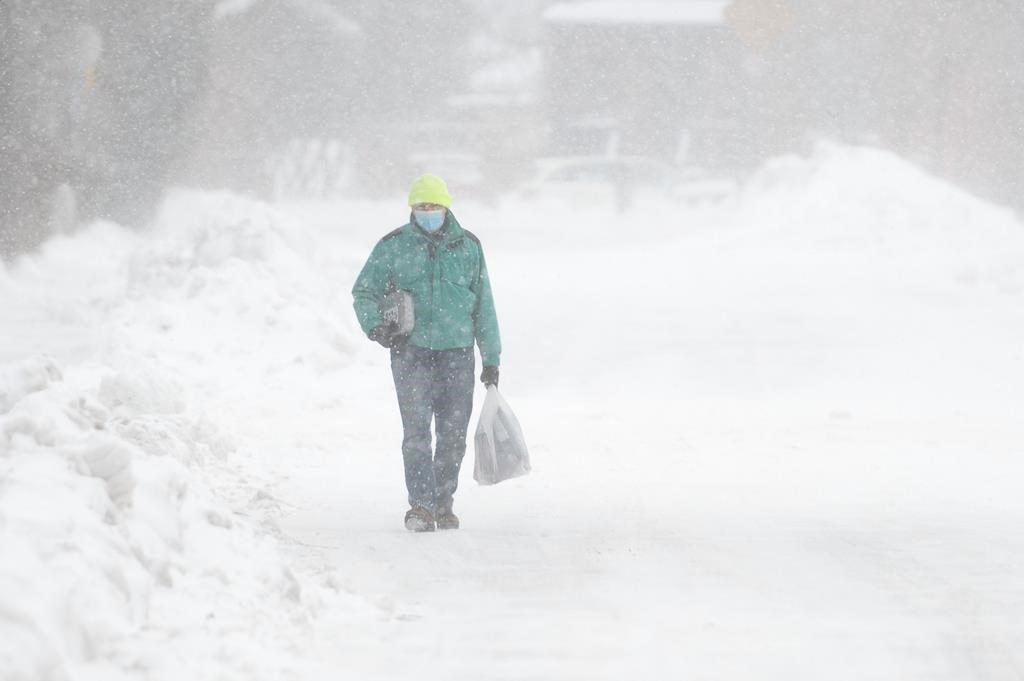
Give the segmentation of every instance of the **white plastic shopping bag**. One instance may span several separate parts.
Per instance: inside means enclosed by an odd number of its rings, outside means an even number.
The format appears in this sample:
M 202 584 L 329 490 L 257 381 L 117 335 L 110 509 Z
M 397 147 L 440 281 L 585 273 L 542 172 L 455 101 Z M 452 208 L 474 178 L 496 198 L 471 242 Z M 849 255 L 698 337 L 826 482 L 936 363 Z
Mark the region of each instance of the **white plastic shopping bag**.
M 498 391 L 497 386 L 489 386 L 487 392 L 475 434 L 474 442 L 475 454 L 474 479 L 481 485 L 489 485 L 527 474 L 530 470 L 529 455 L 519 422 L 507 403 Z

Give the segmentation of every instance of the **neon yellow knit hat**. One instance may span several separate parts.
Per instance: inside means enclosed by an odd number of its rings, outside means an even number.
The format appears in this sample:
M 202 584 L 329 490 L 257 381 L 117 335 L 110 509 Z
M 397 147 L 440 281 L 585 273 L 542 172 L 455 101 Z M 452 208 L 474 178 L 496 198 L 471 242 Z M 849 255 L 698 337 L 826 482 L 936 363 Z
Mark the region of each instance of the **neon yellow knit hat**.
M 450 208 L 452 200 L 444 180 L 434 174 L 424 174 L 414 180 L 411 187 L 408 199 L 409 206 L 421 203 L 431 203 Z

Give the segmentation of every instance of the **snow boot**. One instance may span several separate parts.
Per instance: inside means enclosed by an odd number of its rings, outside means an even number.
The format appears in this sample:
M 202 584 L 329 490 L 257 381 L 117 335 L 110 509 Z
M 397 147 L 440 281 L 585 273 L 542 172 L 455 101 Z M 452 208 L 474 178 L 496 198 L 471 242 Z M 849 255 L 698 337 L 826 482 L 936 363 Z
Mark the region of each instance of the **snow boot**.
M 405 515 L 405 526 L 407 530 L 414 532 L 431 532 L 435 530 L 435 521 L 433 515 L 425 508 L 418 506 L 413 506 Z
M 460 523 L 458 516 L 452 511 L 452 504 L 449 503 L 440 507 L 436 517 L 437 530 L 448 530 L 459 529 Z

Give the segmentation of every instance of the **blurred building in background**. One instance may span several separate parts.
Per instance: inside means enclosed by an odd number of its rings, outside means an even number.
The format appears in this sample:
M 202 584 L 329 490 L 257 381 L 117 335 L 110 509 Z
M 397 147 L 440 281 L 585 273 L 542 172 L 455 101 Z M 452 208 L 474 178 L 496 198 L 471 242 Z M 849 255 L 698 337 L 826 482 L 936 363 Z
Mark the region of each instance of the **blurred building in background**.
M 765 121 L 764 154 L 800 149 L 815 139 L 825 138 L 888 147 L 987 197 L 1020 206 L 1024 179 L 1024 128 L 1021 123 L 1024 104 L 1024 15 L 1018 3 L 1007 0 L 972 2 L 965 0 L 835 0 L 823 3 L 806 0 L 736 0 L 730 9 L 738 32 L 750 34 L 748 62 L 753 80 L 751 113 Z M 774 26 L 764 36 L 746 25 Z
M 181 151 L 193 106 L 205 88 L 206 46 L 203 35 L 204 10 L 200 3 L 157 0 L 141 3 L 112 3 L 65 0 L 5 0 L 0 6 L 0 252 L 8 254 L 33 245 L 49 234 L 69 227 L 81 218 L 106 217 L 131 223 L 141 219 L 161 194 L 170 167 Z
M 736 32 L 727 25 L 725 12 L 730 0 L 702 0 L 698 2 L 673 2 L 622 0 L 553 3 L 544 13 L 544 108 L 550 126 L 546 149 L 556 155 L 609 154 L 655 156 L 665 161 L 706 165 L 736 164 L 745 154 L 740 146 L 739 121 L 743 113 L 749 85 Z
M 148 0 L 142 4 L 98 0 L 3 0 L 0 4 L 0 250 L 9 255 L 81 220 L 100 216 L 138 225 L 169 184 L 224 187 L 270 198 L 394 195 L 412 175 L 429 169 L 446 175 L 463 198 L 486 198 L 531 181 L 533 161 L 553 157 L 628 157 L 676 167 L 701 166 L 739 178 L 770 156 L 803 151 L 820 138 L 888 147 L 985 196 L 1021 207 L 1024 185 L 1024 16 L 1015 0 L 527 0 L 443 0 L 427 3 L 352 0 Z
M 191 114 L 188 141 L 173 169 L 173 182 L 206 187 L 223 188 L 264 196 L 313 190 L 328 194 L 345 181 L 346 168 L 351 167 L 351 150 L 343 145 L 357 122 L 353 104 L 363 89 L 355 66 L 365 43 L 366 28 L 349 12 L 327 2 L 244 2 L 214 3 L 203 28 L 206 51 L 207 83 Z

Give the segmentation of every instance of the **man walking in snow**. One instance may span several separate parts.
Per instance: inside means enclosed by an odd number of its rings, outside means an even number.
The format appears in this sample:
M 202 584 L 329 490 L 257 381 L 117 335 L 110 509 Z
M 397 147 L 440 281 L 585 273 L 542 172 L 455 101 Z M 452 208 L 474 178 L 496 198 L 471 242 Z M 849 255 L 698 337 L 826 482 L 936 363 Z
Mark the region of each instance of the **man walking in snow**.
M 405 517 L 405 528 L 416 532 L 459 528 L 459 520 L 453 511 L 453 499 L 464 454 L 473 398 L 474 341 L 479 345 L 483 368 L 480 379 L 486 386 L 498 384 L 501 342 L 488 275 L 480 240 L 460 225 L 451 210 L 451 198 L 444 180 L 429 173 L 414 180 L 407 200 L 412 212 L 408 223 L 383 237 L 373 249 L 352 290 L 357 319 L 369 338 L 390 349 L 392 372 L 404 429 L 402 448 L 410 508 Z M 385 320 L 380 310 L 386 296 L 400 290 L 411 294 L 414 324 L 411 332 L 399 334 L 397 322 Z M 436 426 L 436 449 L 432 452 L 431 420 Z

